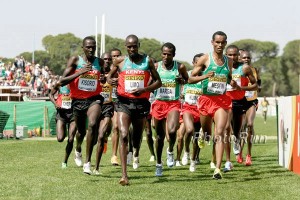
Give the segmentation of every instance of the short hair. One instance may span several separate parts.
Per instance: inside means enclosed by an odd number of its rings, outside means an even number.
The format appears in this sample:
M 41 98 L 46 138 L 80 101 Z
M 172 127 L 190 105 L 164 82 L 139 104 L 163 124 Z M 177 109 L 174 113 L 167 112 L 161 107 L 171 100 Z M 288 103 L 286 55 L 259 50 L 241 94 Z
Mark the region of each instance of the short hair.
M 131 34 L 127 36 L 125 42 L 126 42 L 131 38 L 137 41 L 138 42 L 139 42 L 139 38 L 135 35 L 133 34 Z
M 84 38 L 83 41 L 82 45 L 84 45 L 84 44 L 86 40 L 90 40 L 95 41 L 96 44 L 96 42 L 95 38 L 91 36 L 88 36 Z
M 226 51 L 229 49 L 237 49 L 238 53 L 240 49 L 235 45 L 230 45 L 226 47 Z
M 212 40 L 214 40 L 216 35 L 220 35 L 225 37 L 226 41 L 227 39 L 227 35 L 222 31 L 219 31 L 215 32 L 212 36 Z
M 198 58 L 199 58 L 204 55 L 204 53 L 200 53 L 195 55 L 194 54 L 193 61 L 194 63 L 197 57 Z
M 161 48 L 161 52 L 165 46 L 166 48 L 167 46 L 167 48 L 172 50 L 173 56 L 175 56 L 176 49 L 175 45 L 169 42 L 165 43 L 164 43 Z
M 122 54 L 121 50 L 117 48 L 115 48 L 115 47 L 111 49 L 110 52 L 111 55 L 111 52 L 116 51 L 120 52 L 120 56 Z

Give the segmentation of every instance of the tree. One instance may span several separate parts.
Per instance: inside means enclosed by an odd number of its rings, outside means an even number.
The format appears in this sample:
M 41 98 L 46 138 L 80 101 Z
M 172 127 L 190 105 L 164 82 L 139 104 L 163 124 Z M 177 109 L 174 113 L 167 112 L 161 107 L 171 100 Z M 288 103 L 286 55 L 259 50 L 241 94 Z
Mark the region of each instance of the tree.
M 282 56 L 281 63 L 285 68 L 288 75 L 287 81 L 289 81 L 290 88 L 289 89 L 290 95 L 293 95 L 300 94 L 299 87 L 300 82 L 299 78 L 300 74 L 300 40 L 294 40 L 290 42 L 284 47 L 284 51 Z
M 49 35 L 45 36 L 42 40 L 42 43 L 47 53 L 49 54 L 50 58 L 50 65 L 52 70 L 59 74 L 61 74 L 65 68 L 66 66 L 67 61 L 70 57 L 71 55 L 75 55 L 80 54 L 81 50 L 81 44 L 82 40 L 71 33 L 67 33 L 65 34 L 60 34 L 56 36 Z

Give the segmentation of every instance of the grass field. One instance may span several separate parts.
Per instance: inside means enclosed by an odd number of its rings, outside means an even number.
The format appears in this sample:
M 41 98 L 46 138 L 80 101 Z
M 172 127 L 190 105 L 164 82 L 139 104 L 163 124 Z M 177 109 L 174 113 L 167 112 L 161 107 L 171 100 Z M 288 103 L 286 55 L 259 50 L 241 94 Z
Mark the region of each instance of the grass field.
M 61 162 L 64 154 L 65 142 L 62 144 L 52 140 L 43 141 L 33 140 L 0 140 L 0 154 L 1 172 L 0 181 L 1 185 L 0 190 L 0 199 L 105 199 L 265 199 L 299 199 L 300 193 L 300 177 L 283 168 L 278 165 L 277 148 L 277 144 L 276 140 L 268 140 L 266 144 L 254 144 L 253 151 L 253 165 L 248 168 L 233 161 L 234 167 L 233 171 L 223 174 L 223 180 L 213 180 L 212 175 L 213 171 L 209 168 L 209 160 L 211 153 L 211 146 L 208 146 L 203 149 L 201 156 L 201 163 L 197 168 L 196 173 L 189 173 L 189 166 L 175 167 L 170 169 L 164 166 L 164 176 L 159 178 L 154 176 L 155 163 L 149 163 L 150 154 L 145 141 L 143 141 L 142 145 L 140 161 L 140 168 L 134 171 L 130 165 L 128 171 L 131 186 L 123 187 L 118 184 L 119 179 L 121 175 L 121 166 L 114 167 L 110 165 L 111 147 L 110 142 L 108 152 L 103 156 L 101 168 L 103 174 L 100 176 L 90 176 L 83 174 L 82 169 L 75 166 L 73 158 L 74 152 L 70 158 L 68 168 L 64 170 L 61 169 Z M 276 136 L 276 125 L 271 123 L 271 117 L 267 124 L 270 125 L 269 131 L 270 135 Z M 263 132 L 264 124 L 256 123 L 256 132 Z M 167 158 L 164 149 L 163 159 Z M 94 154 L 92 163 L 94 163 Z

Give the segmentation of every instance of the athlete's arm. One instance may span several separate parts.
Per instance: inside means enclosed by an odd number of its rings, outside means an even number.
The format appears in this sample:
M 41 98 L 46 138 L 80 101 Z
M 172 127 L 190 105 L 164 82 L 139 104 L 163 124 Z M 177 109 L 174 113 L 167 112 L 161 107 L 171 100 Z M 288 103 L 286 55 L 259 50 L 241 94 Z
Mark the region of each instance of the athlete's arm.
M 51 89 L 51 90 L 49 94 L 49 98 L 50 100 L 54 105 L 57 110 L 59 107 L 56 103 L 54 96 L 57 92 L 59 89 L 59 87 L 57 83 L 56 84 L 55 83 Z
M 244 64 L 243 67 L 243 72 L 248 78 L 251 84 L 250 86 L 243 86 L 242 85 L 241 90 L 254 91 L 258 89 L 257 81 L 256 80 L 254 76 L 250 66 L 248 64 Z
M 208 65 L 208 58 L 209 60 L 208 54 L 204 54 L 206 55 L 200 57 L 197 62 L 192 71 L 191 74 L 188 79 L 188 83 L 197 83 L 205 79 L 213 76 L 214 74 L 214 72 L 213 71 L 209 72 L 205 75 L 202 75 L 202 71 L 204 71 L 205 70 L 207 65 Z
M 188 78 L 189 78 L 186 68 L 184 64 L 179 63 L 179 68 L 178 70 L 180 75 L 177 81 L 181 84 L 184 84 L 188 82 Z
M 78 56 L 73 56 L 68 60 L 67 67 L 64 72 L 62 77 L 58 82 L 57 84 L 60 86 L 62 86 L 66 85 L 72 81 L 79 76 L 91 70 L 92 68 L 91 64 L 87 64 L 76 73 L 74 73 L 76 69 L 78 60 L 79 59 Z
M 124 56 L 121 56 L 115 59 L 113 59 L 113 61 L 110 72 L 107 75 L 107 82 L 113 86 L 117 86 L 118 82 L 118 78 L 113 78 L 116 77 L 116 74 L 121 67 L 121 63 L 122 64 L 124 60 Z

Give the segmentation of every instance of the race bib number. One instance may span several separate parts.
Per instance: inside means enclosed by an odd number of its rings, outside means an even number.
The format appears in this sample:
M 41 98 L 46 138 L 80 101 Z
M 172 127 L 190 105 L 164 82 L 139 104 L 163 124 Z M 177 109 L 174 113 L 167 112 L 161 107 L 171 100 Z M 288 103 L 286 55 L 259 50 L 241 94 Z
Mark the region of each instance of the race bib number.
M 96 91 L 97 87 L 97 79 L 80 78 L 79 78 L 79 80 L 78 89 L 80 90 L 94 92 L 92 91 Z
M 130 75 L 126 75 L 128 76 L 125 76 L 125 92 L 130 93 L 132 90 L 140 88 L 144 88 L 144 76 L 142 75 L 134 76 Z
M 110 102 L 110 92 L 101 92 L 101 95 L 104 99 L 104 103 Z
M 70 97 L 63 97 L 62 100 L 61 108 L 66 109 L 71 109 L 71 105 L 72 101 Z
M 201 95 L 193 94 L 186 93 L 185 96 L 185 102 L 191 105 L 196 105 L 199 97 Z
M 162 88 L 158 88 L 157 91 L 157 98 L 169 99 L 170 100 L 175 99 L 175 87 L 160 87 Z
M 219 82 L 215 81 L 212 81 L 208 82 L 208 84 L 207 91 L 211 93 L 220 94 L 224 94 L 226 90 L 226 82 Z
M 112 89 L 112 98 L 116 99 L 117 97 L 117 89 L 118 88 L 114 87 Z
M 247 91 L 246 90 L 245 95 L 246 98 L 250 98 L 254 97 L 254 91 Z

